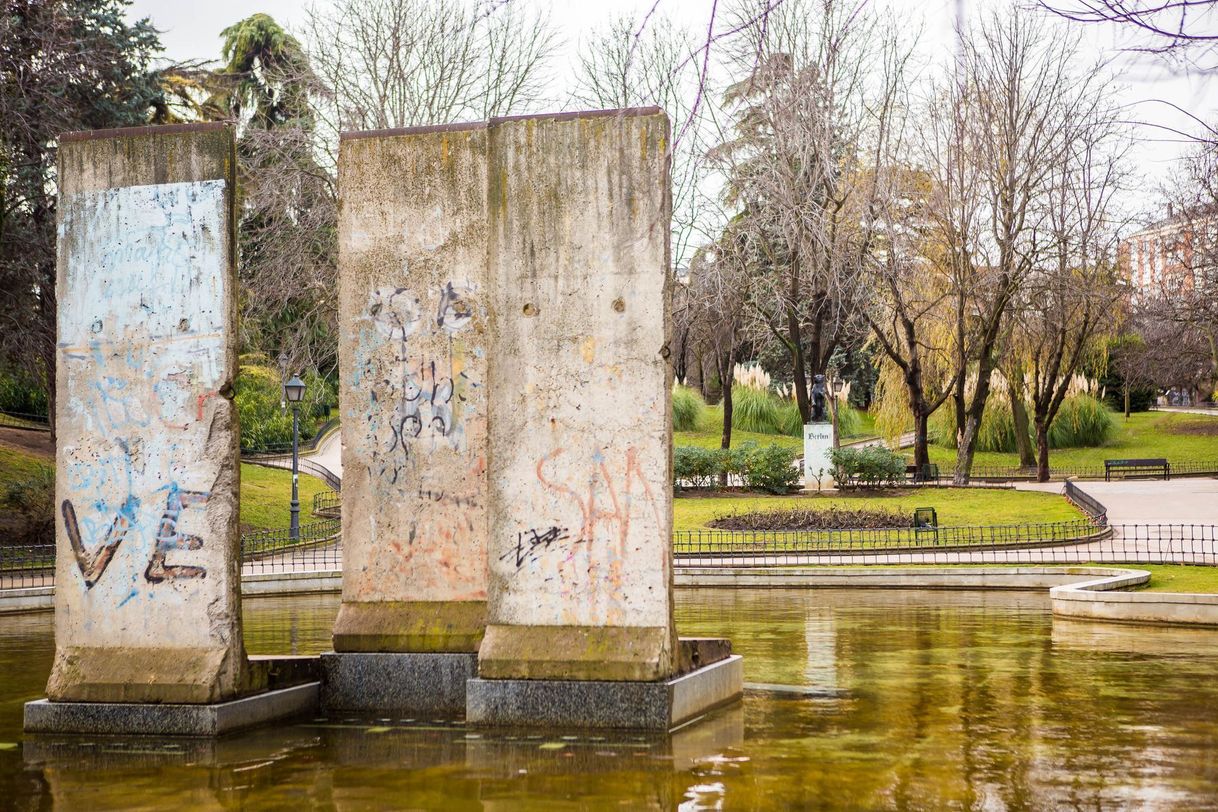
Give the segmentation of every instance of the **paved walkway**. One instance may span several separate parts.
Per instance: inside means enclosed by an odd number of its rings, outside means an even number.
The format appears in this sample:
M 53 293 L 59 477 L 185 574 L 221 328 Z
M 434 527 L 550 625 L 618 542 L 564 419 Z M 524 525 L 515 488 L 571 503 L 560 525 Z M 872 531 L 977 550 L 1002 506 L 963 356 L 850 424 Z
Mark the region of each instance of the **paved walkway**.
M 1218 479 L 1194 478 L 1180 478 L 1169 481 L 1153 480 L 1127 480 L 1111 482 L 1075 482 L 1076 486 L 1106 506 L 1110 524 L 1201 524 L 1218 525 Z M 1016 489 L 1061 493 L 1064 487 L 1062 482 L 1043 483 L 1016 483 Z
M 307 456 L 339 477 L 342 478 L 342 450 L 341 429 L 336 429 L 324 438 L 315 451 Z

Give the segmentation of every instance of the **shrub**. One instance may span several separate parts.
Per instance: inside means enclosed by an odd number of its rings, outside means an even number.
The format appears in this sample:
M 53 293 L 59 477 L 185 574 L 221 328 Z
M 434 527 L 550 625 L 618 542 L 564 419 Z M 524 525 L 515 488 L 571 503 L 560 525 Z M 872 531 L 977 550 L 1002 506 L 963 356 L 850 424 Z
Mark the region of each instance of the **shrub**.
M 723 462 L 724 452 L 717 449 L 710 449 L 694 446 L 676 446 L 673 455 L 673 466 L 674 486 L 677 490 L 683 487 L 713 487 L 719 475 L 723 470 Z
M 833 466 L 833 477 L 839 486 L 871 488 L 897 484 L 904 481 L 906 465 L 905 458 L 883 446 L 867 446 L 862 448 L 844 447 L 833 449 L 829 455 Z
M 15 542 L 22 544 L 54 544 L 55 514 L 55 469 L 39 462 L 28 477 L 8 482 L 0 495 L 0 502 L 20 520 Z
M 767 434 L 783 434 L 781 413 L 782 405 L 774 395 L 767 391 L 747 386 L 736 385 L 732 387 L 733 406 L 732 427 L 745 431 Z
M 1089 395 L 1080 393 L 1066 398 L 1063 402 L 1056 417 L 1049 427 L 1049 443 L 1051 448 L 1090 447 L 1098 447 L 1107 442 L 1115 428 L 1115 423 L 1112 413 L 1097 399 Z
M 1051 448 L 1098 447 L 1107 442 L 1115 428 L 1113 416 L 1100 401 L 1089 395 L 1081 393 L 1069 396 L 1065 399 L 1049 430 L 1049 444 Z M 1009 402 L 1006 398 L 992 396 L 986 404 L 978 436 L 977 451 L 1012 452 L 1016 450 L 1015 428 Z M 929 429 L 931 441 L 942 446 L 955 448 L 955 428 L 954 415 L 950 409 L 942 408 L 932 416 Z M 1034 442 L 1034 433 L 1028 440 Z M 1030 426 L 1030 432 L 1034 432 L 1034 427 Z
M 673 388 L 672 399 L 673 429 L 677 431 L 692 431 L 696 430 L 703 416 L 706 405 L 699 393 L 685 386 L 678 385 Z
M 751 442 L 743 444 L 739 450 L 743 464 L 743 476 L 746 487 L 777 494 L 788 493 L 802 478 L 802 472 L 795 466 L 796 452 L 792 449 L 774 444 L 763 446 Z
M 742 481 L 747 488 L 781 494 L 789 491 L 801 480 L 801 472 L 795 465 L 796 454 L 794 450 L 775 445 L 760 446 L 751 441 L 729 451 L 682 446 L 674 447 L 673 460 L 674 488 L 679 490 L 683 487 L 714 487 L 722 475 Z

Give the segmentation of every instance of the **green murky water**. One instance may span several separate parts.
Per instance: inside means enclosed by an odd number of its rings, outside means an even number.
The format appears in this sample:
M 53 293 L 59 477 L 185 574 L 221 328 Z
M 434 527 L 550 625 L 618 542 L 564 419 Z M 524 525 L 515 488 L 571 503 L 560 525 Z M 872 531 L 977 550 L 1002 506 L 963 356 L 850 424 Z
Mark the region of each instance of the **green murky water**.
M 671 737 L 474 731 L 449 720 L 310 720 L 212 742 L 24 739 L 20 733 L 20 703 L 41 694 L 52 655 L 50 614 L 0 618 L 0 807 L 119 809 L 445 809 L 656 808 L 1031 809 L 1064 808 L 1218 809 L 1218 632 L 1071 622 L 1052 619 L 1044 596 L 1023 594 L 788 590 L 701 590 L 679 592 L 678 624 L 683 635 L 728 635 L 745 658 L 747 681 L 801 687 L 801 692 L 751 690 L 743 702 Z M 326 648 L 337 597 L 262 598 L 246 602 L 247 640 L 252 653 L 312 653 Z

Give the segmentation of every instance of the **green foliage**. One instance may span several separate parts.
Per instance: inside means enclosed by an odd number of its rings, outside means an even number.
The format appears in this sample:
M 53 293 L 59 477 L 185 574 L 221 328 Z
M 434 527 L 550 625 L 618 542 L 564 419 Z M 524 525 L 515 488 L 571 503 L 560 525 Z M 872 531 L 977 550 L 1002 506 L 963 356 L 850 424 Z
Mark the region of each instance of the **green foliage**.
M 785 398 L 779 406 L 778 415 L 778 433 L 787 436 L 803 438 L 803 420 L 796 402 Z
M 837 423 L 839 437 L 856 437 L 863 435 L 864 421 L 862 412 L 852 406 L 845 403 L 840 403 L 838 408 Z
M 281 409 L 282 386 L 279 371 L 268 367 L 252 364 L 242 364 L 236 383 L 235 400 L 241 431 L 241 447 L 244 452 L 289 447 L 292 440 L 292 413 L 290 409 Z M 300 436 L 302 441 L 311 438 L 320 424 L 328 415 L 330 406 L 336 402 L 333 382 L 327 381 L 312 371 L 307 371 L 302 377 L 306 384 L 305 399 L 300 408 Z
M 1115 430 L 1115 423 L 1112 413 L 1098 400 L 1086 394 L 1078 394 L 1066 398 L 1049 429 L 1049 443 L 1051 448 L 1099 447 L 1105 444 L 1112 436 Z
M 743 481 L 746 488 L 778 494 L 787 493 L 799 482 L 801 475 L 795 464 L 796 450 L 774 444 L 763 446 L 751 441 L 736 448 L 725 451 L 694 446 L 679 446 L 674 449 L 674 487 L 710 488 L 716 486 L 722 476 Z
M 796 455 L 794 450 L 773 444 L 762 447 L 750 441 L 731 453 L 739 456 L 745 485 L 751 490 L 760 490 L 776 494 L 788 493 L 799 482 L 802 476 L 801 472 L 795 465 Z
M 4 411 L 35 415 L 45 415 L 48 411 L 48 390 L 44 380 L 38 380 L 19 370 L 0 370 L 0 411 Z
M 769 392 L 751 387 L 737 385 L 732 388 L 733 407 L 732 424 L 734 428 L 764 434 L 788 434 L 783 429 L 783 405 L 776 396 Z
M 673 465 L 674 487 L 679 490 L 684 482 L 684 487 L 705 488 L 713 487 L 718 477 L 723 471 L 724 458 L 730 455 L 720 450 L 703 448 L 695 446 L 677 446 L 673 452 Z
M 1102 445 L 1111 437 L 1114 425 L 1113 416 L 1099 400 L 1082 393 L 1066 397 L 1050 427 L 1049 442 L 1051 448 L 1097 447 Z M 1007 453 L 1016 451 L 1015 427 L 1009 401 L 1005 397 L 991 396 L 987 402 L 978 435 L 977 451 Z M 955 416 L 949 408 L 941 408 L 930 418 L 929 431 L 931 442 L 949 448 L 955 448 Z
M 55 471 L 52 466 L 37 462 L 25 477 L 6 481 L 0 494 L 0 502 L 6 509 L 19 518 L 19 524 L 13 540 L 20 544 L 48 544 L 54 542 L 54 527 Z
M 833 477 L 840 487 L 852 487 L 871 488 L 895 485 L 904 481 L 906 464 L 905 458 L 883 446 L 867 446 L 862 448 L 844 447 L 833 449 L 829 455 L 833 466 Z
M 673 427 L 675 431 L 696 431 L 703 418 L 706 406 L 700 394 L 691 388 L 679 385 L 674 388 L 672 398 Z

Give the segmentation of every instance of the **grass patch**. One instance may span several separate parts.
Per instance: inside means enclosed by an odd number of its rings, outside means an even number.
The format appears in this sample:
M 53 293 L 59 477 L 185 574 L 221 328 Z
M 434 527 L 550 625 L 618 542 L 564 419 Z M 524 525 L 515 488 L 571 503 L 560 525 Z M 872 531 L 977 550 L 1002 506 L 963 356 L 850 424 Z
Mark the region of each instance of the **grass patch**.
M 290 527 L 289 505 L 291 490 L 291 471 L 246 464 L 241 464 L 240 523 L 244 529 L 276 529 Z M 35 475 L 39 466 L 53 467 L 54 460 L 0 445 L 0 490 L 10 483 L 29 479 Z M 302 474 L 299 480 L 299 490 L 301 506 L 301 522 L 306 523 L 314 520 L 311 514 L 314 494 L 328 489 L 327 485 L 319 479 Z
M 1218 593 L 1218 567 L 1173 565 L 1133 564 L 1128 567 L 1149 571 L 1151 575 L 1150 582 L 1138 591 L 1163 592 L 1202 593 L 1211 594 Z
M 245 527 L 260 529 L 277 529 L 290 527 L 289 503 L 291 496 L 291 471 L 242 463 L 241 468 L 240 511 L 240 523 Z M 330 489 L 322 480 L 301 473 L 299 479 L 299 496 L 301 507 L 301 524 L 315 521 L 312 515 L 313 495 Z
M 1153 411 L 1135 413 L 1127 420 L 1121 415 L 1115 415 L 1116 428 L 1106 445 L 1093 448 L 1054 449 L 1049 452 L 1050 467 L 1073 468 L 1102 468 L 1105 459 L 1164 457 L 1172 461 L 1195 461 L 1218 460 L 1218 434 L 1209 435 L 1198 433 L 1194 421 L 1209 420 L 1218 425 L 1218 417 Z M 978 452 L 975 457 L 976 466 L 1018 467 L 1018 457 L 1015 453 Z M 931 461 L 937 463 L 946 475 L 955 467 L 955 449 L 930 445 Z
M 768 496 L 749 494 L 706 497 L 683 497 L 674 500 L 674 530 L 709 529 L 709 522 L 722 516 L 777 510 L 857 510 L 862 509 L 892 511 L 909 518 L 916 507 L 935 507 L 941 526 L 996 525 L 1066 521 L 1083 518 L 1083 514 L 1059 495 L 1038 492 L 992 489 L 968 489 L 929 488 L 920 490 L 901 490 L 879 494 Z

